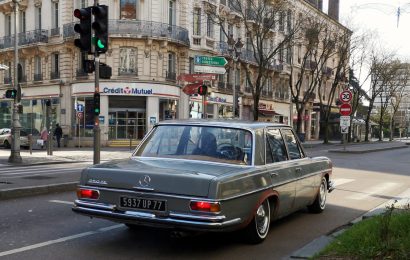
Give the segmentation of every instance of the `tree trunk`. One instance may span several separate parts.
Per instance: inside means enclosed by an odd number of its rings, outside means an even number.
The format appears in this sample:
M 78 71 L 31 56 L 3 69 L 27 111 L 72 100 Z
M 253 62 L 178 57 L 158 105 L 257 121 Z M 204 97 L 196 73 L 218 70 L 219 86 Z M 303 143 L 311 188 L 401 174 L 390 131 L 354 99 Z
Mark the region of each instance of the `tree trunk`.
M 390 121 L 390 136 L 389 140 L 392 141 L 393 141 L 394 129 L 393 130 L 394 123 L 393 114 L 392 117 Z
M 259 96 L 255 96 L 254 98 L 253 109 L 253 117 L 254 121 L 258 121 L 259 115 Z
M 383 141 L 382 135 L 383 131 L 383 114 L 385 113 L 380 113 L 379 124 L 379 141 Z
M 370 124 L 370 118 L 371 110 L 369 105 L 369 110 L 367 112 L 367 117 L 365 123 L 366 121 L 365 130 L 365 142 L 368 142 L 369 140 Z

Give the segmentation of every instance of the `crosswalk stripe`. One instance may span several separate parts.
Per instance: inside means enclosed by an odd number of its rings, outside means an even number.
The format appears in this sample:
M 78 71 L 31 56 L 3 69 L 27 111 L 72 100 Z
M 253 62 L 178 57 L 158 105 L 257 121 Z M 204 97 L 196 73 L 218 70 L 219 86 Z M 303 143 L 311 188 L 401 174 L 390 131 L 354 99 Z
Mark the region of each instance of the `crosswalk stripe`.
M 346 198 L 356 200 L 362 200 L 366 198 L 370 197 L 377 194 L 385 194 L 386 191 L 391 190 L 401 185 L 399 183 L 387 182 L 385 183 L 381 183 L 371 187 L 359 193 L 351 195 Z
M 355 179 L 350 179 L 338 178 L 334 178 L 333 181 L 334 181 L 334 185 L 335 187 L 340 186 L 344 184 L 349 183 L 355 181 Z

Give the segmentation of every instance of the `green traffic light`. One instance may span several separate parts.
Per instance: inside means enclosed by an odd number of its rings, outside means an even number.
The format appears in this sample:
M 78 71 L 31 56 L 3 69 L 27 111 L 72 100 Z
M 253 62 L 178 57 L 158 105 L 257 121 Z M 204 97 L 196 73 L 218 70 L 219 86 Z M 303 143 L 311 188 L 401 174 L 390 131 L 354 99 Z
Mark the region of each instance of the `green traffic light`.
M 105 47 L 105 46 L 99 38 L 97 42 L 97 47 L 101 49 L 104 49 Z

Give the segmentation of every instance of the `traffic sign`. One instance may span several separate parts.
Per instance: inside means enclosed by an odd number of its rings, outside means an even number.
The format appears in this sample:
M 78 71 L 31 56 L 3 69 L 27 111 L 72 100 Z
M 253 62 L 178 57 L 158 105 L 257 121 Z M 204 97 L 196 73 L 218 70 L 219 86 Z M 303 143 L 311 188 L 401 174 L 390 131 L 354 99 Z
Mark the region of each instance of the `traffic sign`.
M 194 68 L 194 72 L 203 73 L 223 74 L 227 73 L 226 72 L 226 69 L 223 67 L 204 66 L 195 65 Z
M 80 104 L 77 104 L 76 111 L 79 112 L 84 112 L 84 105 Z
M 352 92 L 349 90 L 345 90 L 341 92 L 339 96 L 340 101 L 342 101 L 344 103 L 349 103 L 352 99 Z
M 183 89 L 183 91 L 185 94 L 190 95 L 197 94 L 198 92 L 198 88 L 204 84 L 201 82 L 198 83 L 195 83 L 186 85 Z
M 339 113 L 343 116 L 350 116 L 351 112 L 352 112 L 352 108 L 350 104 L 346 103 L 345 103 L 341 105 L 339 109 Z
M 349 127 L 350 125 L 350 118 L 351 120 L 350 116 L 340 116 L 340 126 L 343 127 L 341 126 Z
M 180 74 L 177 79 L 180 80 L 188 82 L 190 82 L 194 83 L 195 81 L 212 80 L 216 80 L 217 76 L 216 74 Z
M 226 59 L 224 57 L 214 56 L 195 56 L 194 63 L 196 65 L 210 66 L 223 67 L 228 63 Z
M 84 113 L 82 112 L 77 112 L 77 117 L 78 119 L 82 119 L 84 117 Z
M 343 134 L 347 134 L 348 132 L 349 127 L 345 126 L 341 126 L 341 133 Z

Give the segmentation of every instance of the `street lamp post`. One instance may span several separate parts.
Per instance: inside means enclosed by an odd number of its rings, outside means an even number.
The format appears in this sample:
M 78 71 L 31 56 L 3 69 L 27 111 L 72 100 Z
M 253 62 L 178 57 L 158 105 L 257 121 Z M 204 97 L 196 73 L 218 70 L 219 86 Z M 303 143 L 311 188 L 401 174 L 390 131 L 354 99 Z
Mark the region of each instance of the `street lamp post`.
M 236 116 L 236 108 L 238 100 L 237 99 L 237 95 L 236 84 L 237 86 L 236 77 L 236 64 L 239 60 L 242 52 L 243 44 L 240 37 L 235 41 L 235 40 L 232 34 L 228 37 L 228 51 L 233 60 L 234 70 L 233 74 L 234 74 L 233 98 L 233 109 L 232 111 L 234 119 Z
M 8 160 L 11 163 L 21 163 L 22 159 L 20 153 L 20 135 L 21 123 L 20 125 L 18 110 L 19 94 L 17 94 L 17 97 L 15 97 L 13 102 L 12 119 L 12 135 L 13 139 L 11 145 L 11 152 L 10 156 Z M 18 92 L 18 79 L 19 81 L 18 74 L 18 35 L 17 31 L 18 25 L 18 0 L 13 0 L 14 6 L 14 16 L 15 20 L 14 25 L 14 80 L 14 89 Z

